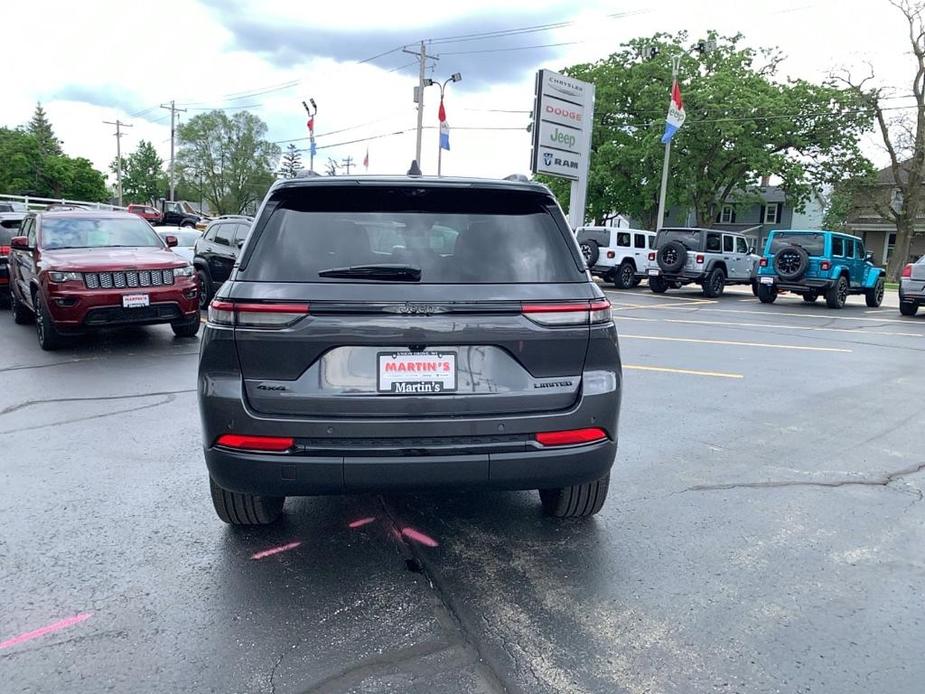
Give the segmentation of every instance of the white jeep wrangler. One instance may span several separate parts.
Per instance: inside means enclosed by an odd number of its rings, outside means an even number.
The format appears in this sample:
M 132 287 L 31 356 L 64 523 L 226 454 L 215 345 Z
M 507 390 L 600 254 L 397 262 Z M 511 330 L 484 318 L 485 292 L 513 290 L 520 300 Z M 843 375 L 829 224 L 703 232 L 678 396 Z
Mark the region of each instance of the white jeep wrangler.
M 625 228 L 584 226 L 577 229 L 576 236 L 582 253 L 592 274 L 601 277 L 618 288 L 625 289 L 637 286 L 642 279 L 647 276 L 648 267 L 656 265 L 649 262 L 649 251 L 655 248 L 655 232 Z

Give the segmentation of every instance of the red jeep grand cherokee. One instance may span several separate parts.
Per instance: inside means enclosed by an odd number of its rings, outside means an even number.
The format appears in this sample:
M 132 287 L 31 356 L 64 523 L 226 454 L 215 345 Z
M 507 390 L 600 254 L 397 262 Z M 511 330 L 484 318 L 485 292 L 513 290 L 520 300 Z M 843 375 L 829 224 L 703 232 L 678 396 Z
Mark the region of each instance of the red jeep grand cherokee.
M 38 212 L 25 218 L 20 228 L 21 235 L 11 239 L 10 268 L 11 307 L 14 320 L 21 324 L 35 319 L 40 347 L 50 351 L 61 345 L 63 334 L 82 332 L 91 328 L 169 322 L 178 337 L 196 336 L 200 325 L 198 278 L 191 265 L 169 250 L 171 238 L 165 243 L 146 222 L 129 212 L 87 211 Z

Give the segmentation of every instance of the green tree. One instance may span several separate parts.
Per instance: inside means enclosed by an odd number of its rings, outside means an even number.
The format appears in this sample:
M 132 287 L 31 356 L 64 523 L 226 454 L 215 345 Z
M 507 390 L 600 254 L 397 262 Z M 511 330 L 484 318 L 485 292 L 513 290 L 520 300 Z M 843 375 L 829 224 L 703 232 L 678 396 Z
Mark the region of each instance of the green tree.
M 286 178 L 295 178 L 302 169 L 301 155 L 298 149 L 294 144 L 290 143 L 282 157 L 282 160 L 279 172 L 280 176 Z
M 280 152 L 279 147 L 265 139 L 267 127 L 257 116 L 245 111 L 238 112 L 231 116 L 217 110 L 194 116 L 178 129 L 179 143 L 178 162 L 188 181 L 202 180 L 206 199 L 215 214 L 241 213 L 262 197 L 275 178 L 274 172 Z
M 794 206 L 800 210 L 815 189 L 869 170 L 869 162 L 859 153 L 858 135 L 872 126 L 870 111 L 857 95 L 829 84 L 777 79 L 778 69 L 783 57 L 776 49 L 755 49 L 744 46 L 742 36 L 723 37 L 711 32 L 708 42 L 691 42 L 684 31 L 674 36 L 663 34 L 632 40 L 604 60 L 565 69 L 568 74 L 596 85 L 596 101 L 588 197 L 588 216 L 599 221 L 615 211 L 632 215 L 651 229 L 655 226 L 664 147 L 661 143 L 671 78 L 671 55 L 680 55 L 680 81 L 688 120 L 673 140 L 667 205 L 682 205 L 695 211 L 698 225 L 712 225 L 723 204 L 742 202 L 755 194 L 760 176 L 779 176 Z M 561 199 L 567 199 L 567 183 L 558 179 L 550 182 Z
M 43 156 L 57 155 L 62 155 L 61 143 L 54 134 L 52 127 L 40 102 L 38 102 L 31 120 L 28 125 L 28 131 L 36 138 L 40 151 Z
M 154 201 L 163 194 L 163 183 L 166 179 L 163 170 L 163 162 L 157 153 L 151 142 L 141 140 L 133 153 L 122 159 L 122 175 L 123 197 L 127 202 L 138 203 L 148 203 Z M 117 163 L 115 157 L 109 168 L 114 174 L 117 170 Z
M 36 138 L 24 128 L 11 129 L 7 128 L 0 128 L 0 192 L 11 194 L 29 194 L 38 195 L 38 182 L 37 175 L 43 158 Z

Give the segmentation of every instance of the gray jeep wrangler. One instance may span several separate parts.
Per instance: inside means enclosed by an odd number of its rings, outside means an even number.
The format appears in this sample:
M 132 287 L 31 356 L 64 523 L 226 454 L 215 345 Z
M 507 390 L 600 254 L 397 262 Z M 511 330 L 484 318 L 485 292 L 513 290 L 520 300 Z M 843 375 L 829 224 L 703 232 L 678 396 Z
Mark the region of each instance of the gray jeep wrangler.
M 739 284 L 750 285 L 754 293 L 756 269 L 758 257 L 754 255 L 745 236 L 735 232 L 694 228 L 664 228 L 657 233 L 655 252 L 649 253 L 649 259 L 658 266 L 648 268 L 649 286 L 654 293 L 663 293 L 670 287 L 678 288 L 689 283 L 700 284 L 705 297 L 713 298 L 721 295 L 726 285 Z

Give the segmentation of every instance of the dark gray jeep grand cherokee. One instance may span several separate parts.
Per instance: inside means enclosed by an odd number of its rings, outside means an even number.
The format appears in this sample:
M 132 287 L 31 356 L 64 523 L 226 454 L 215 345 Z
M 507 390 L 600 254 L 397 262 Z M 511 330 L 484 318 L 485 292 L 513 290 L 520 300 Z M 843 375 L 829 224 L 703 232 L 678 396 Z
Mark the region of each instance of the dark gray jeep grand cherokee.
M 223 521 L 239 525 L 267 524 L 279 517 L 286 496 L 436 488 L 538 489 L 545 512 L 560 517 L 592 515 L 603 506 L 616 451 L 622 375 L 617 337 L 608 302 L 591 278 L 561 209 L 545 186 L 521 182 L 412 177 L 318 177 L 281 181 L 270 189 L 232 274 L 213 300 L 202 339 L 198 384 L 205 453 L 216 512 Z

